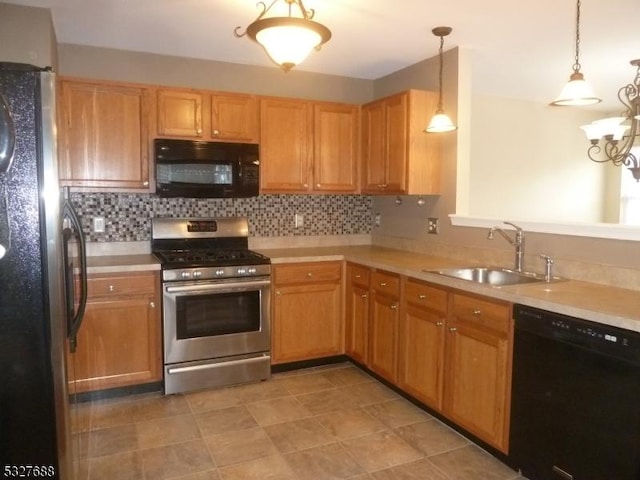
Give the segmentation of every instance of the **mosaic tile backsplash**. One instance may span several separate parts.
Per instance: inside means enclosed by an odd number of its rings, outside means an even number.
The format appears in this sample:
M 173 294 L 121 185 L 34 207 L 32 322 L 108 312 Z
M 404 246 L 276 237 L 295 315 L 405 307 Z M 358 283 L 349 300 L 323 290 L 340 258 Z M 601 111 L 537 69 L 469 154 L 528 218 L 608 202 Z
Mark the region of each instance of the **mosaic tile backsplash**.
M 247 216 L 249 223 L 249 236 L 256 237 L 371 234 L 372 197 L 362 195 L 261 195 L 257 197 L 234 199 L 208 199 L 162 198 L 149 194 L 119 193 L 84 193 L 76 192 L 71 195 L 72 203 L 82 221 L 84 233 L 89 242 L 150 241 L 151 217 L 212 217 Z M 94 233 L 92 229 L 93 217 L 105 217 L 105 233 Z M 304 226 L 294 227 L 294 214 L 303 214 Z

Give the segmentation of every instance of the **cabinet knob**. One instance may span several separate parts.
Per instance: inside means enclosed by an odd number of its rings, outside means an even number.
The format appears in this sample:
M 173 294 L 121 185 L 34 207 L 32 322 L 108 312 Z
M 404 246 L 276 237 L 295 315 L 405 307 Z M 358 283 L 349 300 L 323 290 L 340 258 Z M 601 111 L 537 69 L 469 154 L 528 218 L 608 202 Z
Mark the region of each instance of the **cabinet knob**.
M 281 295 L 281 292 L 280 291 L 276 291 L 276 295 Z
M 213 135 L 218 136 L 219 134 L 219 130 L 215 129 L 213 131 Z
M 443 324 L 445 323 L 441 321 L 437 321 L 435 325 L 438 327 L 445 325 Z
M 149 181 L 143 181 L 143 186 L 149 186 Z
M 153 302 L 150 302 L 149 306 L 152 308 L 155 308 L 155 302 L 151 301 Z
M 457 328 L 455 327 L 451 327 L 450 326 L 449 331 L 453 333 L 457 331 Z
M 421 294 L 417 297 L 421 300 L 422 300 L 426 299 L 426 295 L 425 294 Z
M 393 310 L 396 310 L 398 306 L 396 305 L 398 304 L 393 304 L 389 307 Z
M 307 278 L 308 276 L 309 278 L 313 276 L 314 275 L 310 272 L 308 272 L 307 274 Z
M 474 309 L 472 313 L 473 315 L 477 317 L 481 315 L 481 310 L 477 309 Z
M 202 129 L 197 129 L 196 132 L 198 135 L 202 134 Z
M 304 184 L 303 185 L 304 188 L 308 188 L 308 184 L 306 183 Z
M 114 285 L 109 285 L 109 290 L 110 292 L 114 292 L 115 290 L 115 289 Z

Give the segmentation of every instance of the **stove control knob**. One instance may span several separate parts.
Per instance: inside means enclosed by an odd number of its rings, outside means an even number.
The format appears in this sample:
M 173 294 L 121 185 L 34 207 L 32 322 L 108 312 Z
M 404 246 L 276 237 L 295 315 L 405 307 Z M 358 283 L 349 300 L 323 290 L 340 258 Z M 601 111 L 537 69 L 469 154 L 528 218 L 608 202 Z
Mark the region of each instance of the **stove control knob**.
M 202 276 L 202 272 L 200 271 L 194 271 L 193 273 L 193 277 L 196 278 L 200 278 Z
M 187 279 L 191 277 L 191 273 L 187 271 L 183 271 L 181 274 L 181 276 L 183 279 Z
M 215 271 L 215 275 L 218 276 L 223 276 L 225 273 L 224 269 L 218 269 Z
M 247 272 L 245 268 L 238 268 L 237 270 L 237 274 L 242 275 L 246 274 Z
M 249 267 L 251 268 L 247 268 L 249 269 L 247 270 L 249 274 L 256 274 L 256 268 L 254 267 Z

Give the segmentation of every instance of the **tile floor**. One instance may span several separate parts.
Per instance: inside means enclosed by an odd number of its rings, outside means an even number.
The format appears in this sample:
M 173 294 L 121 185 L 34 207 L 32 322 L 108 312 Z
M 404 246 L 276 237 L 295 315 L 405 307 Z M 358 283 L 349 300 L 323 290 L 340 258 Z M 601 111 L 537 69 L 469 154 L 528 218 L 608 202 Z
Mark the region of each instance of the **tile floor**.
M 354 366 L 346 363 L 274 375 L 270 381 L 172 396 L 152 394 L 108 400 L 82 405 L 79 410 L 80 434 L 82 441 L 82 480 L 255 480 L 524 480 L 518 474 L 487 453 Z

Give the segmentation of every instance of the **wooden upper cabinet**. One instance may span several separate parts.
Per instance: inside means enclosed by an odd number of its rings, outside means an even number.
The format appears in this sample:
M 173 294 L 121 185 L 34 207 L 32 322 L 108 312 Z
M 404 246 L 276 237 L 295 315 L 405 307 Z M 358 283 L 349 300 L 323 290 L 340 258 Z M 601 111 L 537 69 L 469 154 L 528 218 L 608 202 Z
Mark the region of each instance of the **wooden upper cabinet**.
M 359 127 L 358 117 L 359 109 L 354 105 L 326 103 L 319 103 L 314 105 L 314 128 L 313 187 L 314 191 L 335 192 L 356 192 L 358 188 L 358 163 L 359 155 L 358 151 Z
M 259 101 L 257 97 L 252 95 L 214 94 L 211 98 L 211 137 L 216 140 L 225 141 L 234 141 L 244 143 L 259 143 L 260 133 Z
M 437 107 L 437 93 L 418 90 L 409 90 L 362 106 L 362 192 L 372 194 L 440 194 L 441 158 L 441 140 L 438 135 L 428 134 L 423 130 Z
M 174 90 L 160 89 L 157 93 L 157 133 L 162 136 L 176 136 L 198 138 L 203 138 L 203 114 L 204 94 L 196 91 Z
M 61 185 L 87 187 L 148 188 L 149 180 L 148 131 L 147 122 L 151 94 L 147 88 L 122 84 L 60 79 L 59 84 L 58 108 L 59 172 Z
M 310 174 L 312 150 L 312 135 L 311 122 L 313 111 L 310 103 L 305 101 L 269 98 L 261 100 L 260 111 L 261 137 L 260 148 L 261 161 L 260 178 L 261 192 L 307 192 L 310 188 Z
M 261 134 L 260 138 L 261 152 L 261 191 L 265 193 L 277 192 L 286 193 L 352 193 L 358 191 L 359 133 L 359 106 L 337 103 L 268 98 L 261 101 Z

